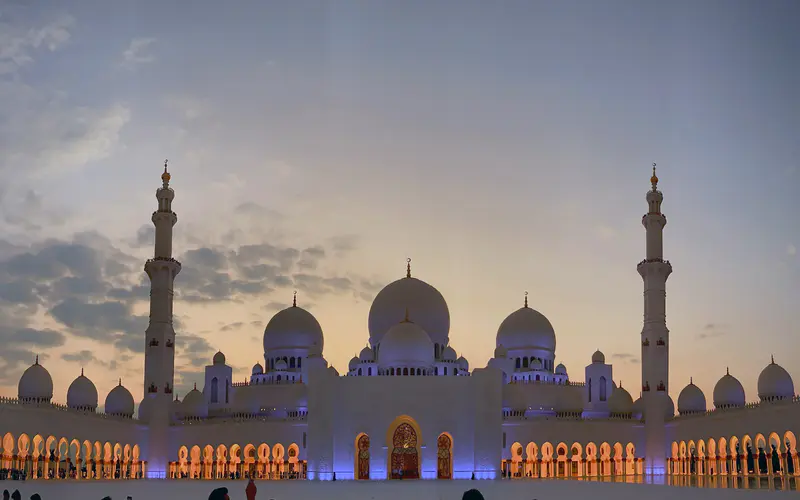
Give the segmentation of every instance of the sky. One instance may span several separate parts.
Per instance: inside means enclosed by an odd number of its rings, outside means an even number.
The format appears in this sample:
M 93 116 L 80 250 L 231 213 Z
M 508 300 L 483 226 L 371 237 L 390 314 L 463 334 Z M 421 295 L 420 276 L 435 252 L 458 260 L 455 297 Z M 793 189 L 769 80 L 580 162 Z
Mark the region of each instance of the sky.
M 142 264 L 153 252 L 152 214 L 164 159 L 169 159 L 177 220 L 174 249 L 184 268 L 176 280 L 177 392 L 183 396 L 218 349 L 224 351 L 238 381 L 263 357 L 262 331 L 273 313 L 291 304 L 293 290 L 324 327 L 326 359 L 341 372 L 368 340 L 367 319 L 370 303 L 381 287 L 405 275 L 406 257 L 412 258 L 413 274 L 441 291 L 451 310 L 450 344 L 477 368 L 492 356 L 498 325 L 529 296 L 530 305 L 550 318 L 557 335 L 556 357 L 579 382 L 594 350 L 600 348 L 634 398 L 641 385 L 642 282 L 635 265 L 644 258 L 645 233 L 641 224 L 653 161 L 657 163 L 665 216 L 664 250 L 675 269 L 667 284 L 667 316 L 671 343 L 670 390 L 674 400 L 691 376 L 711 405 L 713 386 L 727 369 L 744 384 L 748 401 L 757 400 L 756 379 L 772 354 L 795 377 L 799 377 L 800 231 L 795 200 L 800 184 L 800 33 L 800 4 L 790 1 L 486 2 L 474 0 L 342 1 L 194 2 L 189 10 L 184 2 L 28 2 L 4 0 L 0 2 L 0 341 L 0 394 L 16 396 L 18 378 L 37 356 L 54 377 L 54 400 L 65 403 L 67 386 L 83 369 L 99 388 L 100 404 L 119 378 L 140 401 L 149 286 Z M 256 256 L 269 272 L 246 276 L 235 261 L 244 251 Z

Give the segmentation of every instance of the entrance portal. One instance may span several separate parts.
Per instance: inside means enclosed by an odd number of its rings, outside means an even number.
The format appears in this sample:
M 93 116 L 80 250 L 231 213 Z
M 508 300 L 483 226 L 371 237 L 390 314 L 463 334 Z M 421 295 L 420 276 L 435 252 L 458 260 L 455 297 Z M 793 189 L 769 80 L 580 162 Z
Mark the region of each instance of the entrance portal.
M 417 479 L 420 477 L 419 470 L 419 458 L 417 448 L 418 437 L 413 427 L 408 423 L 401 423 L 395 430 L 392 439 L 392 447 L 390 469 L 392 479 Z

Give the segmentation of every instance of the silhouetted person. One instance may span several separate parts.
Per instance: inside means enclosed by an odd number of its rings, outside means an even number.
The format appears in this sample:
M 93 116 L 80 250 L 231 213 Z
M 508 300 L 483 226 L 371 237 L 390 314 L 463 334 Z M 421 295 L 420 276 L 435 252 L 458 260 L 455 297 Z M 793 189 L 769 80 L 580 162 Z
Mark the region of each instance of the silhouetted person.
M 245 491 L 247 500 L 255 500 L 257 491 L 256 485 L 255 485 L 253 480 L 251 479 L 250 479 L 247 486 Z
M 8 490 L 7 489 L 3 491 L 3 500 L 10 500 L 10 494 Z
M 224 487 L 220 487 L 212 491 L 207 500 L 230 500 L 230 497 L 228 495 L 228 489 Z
M 777 474 L 781 472 L 781 461 L 780 452 L 776 448 L 775 444 L 771 444 L 771 457 L 773 473 Z
M 111 500 L 113 499 L 109 496 L 107 496 L 102 499 L 103 500 Z
M 42 500 L 40 495 L 37 492 L 30 497 L 30 500 Z
M 485 500 L 483 496 L 479 490 L 475 489 L 470 489 L 465 492 L 462 497 L 462 500 Z
M 11 500 L 21 500 L 21 495 L 19 491 L 20 490 L 15 490 L 11 495 Z

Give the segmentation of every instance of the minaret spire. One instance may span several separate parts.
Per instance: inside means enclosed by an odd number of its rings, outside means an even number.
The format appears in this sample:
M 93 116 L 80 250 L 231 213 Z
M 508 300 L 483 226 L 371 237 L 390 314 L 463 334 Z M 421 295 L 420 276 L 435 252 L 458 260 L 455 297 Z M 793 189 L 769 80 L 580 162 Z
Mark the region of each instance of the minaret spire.
M 651 188 L 646 194 L 648 209 L 641 222 L 646 231 L 646 256 L 636 267 L 643 280 L 644 288 L 644 309 L 643 328 L 641 332 L 641 362 L 645 428 L 645 442 L 646 474 L 664 474 L 666 469 L 665 458 L 667 451 L 666 437 L 664 428 L 665 396 L 669 394 L 669 332 L 666 322 L 666 282 L 672 271 L 671 263 L 663 258 L 663 230 L 667 222 L 665 215 L 660 211 L 664 196 L 658 189 L 658 181 L 655 162 L 650 180 Z M 649 388 L 656 388 L 655 392 Z

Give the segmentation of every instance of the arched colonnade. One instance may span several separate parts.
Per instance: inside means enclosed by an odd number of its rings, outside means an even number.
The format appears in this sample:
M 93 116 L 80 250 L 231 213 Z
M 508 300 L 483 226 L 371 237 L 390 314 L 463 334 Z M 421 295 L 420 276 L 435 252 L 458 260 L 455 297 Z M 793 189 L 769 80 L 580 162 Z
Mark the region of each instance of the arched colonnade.
M 674 441 L 669 459 L 669 471 L 671 475 L 689 475 L 704 476 L 727 475 L 752 476 L 770 476 L 775 475 L 796 476 L 800 475 L 800 458 L 798 457 L 796 436 L 790 431 L 786 431 L 783 435 L 773 432 L 765 436 L 759 433 L 753 436 L 747 435 L 740 437 L 735 436 L 683 441 Z
M 169 477 L 175 479 L 183 478 L 190 479 L 234 479 L 247 478 L 276 480 L 281 479 L 305 479 L 307 470 L 307 461 L 299 459 L 299 447 L 295 442 L 286 447 L 279 443 L 272 446 L 266 443 L 256 444 L 248 443 L 243 446 L 239 444 L 226 445 L 220 444 L 215 446 L 207 445 L 181 446 L 178 451 L 178 460 L 169 464 Z
M 511 459 L 502 461 L 502 476 L 513 478 L 587 478 L 643 475 L 644 458 L 635 456 L 635 446 L 630 442 L 624 445 L 618 441 L 612 445 L 604 441 L 599 447 L 592 441 L 585 445 L 575 442 L 570 446 L 563 442 L 556 444 L 545 442 L 541 444 L 530 442 L 524 446 L 517 441 L 510 447 Z

